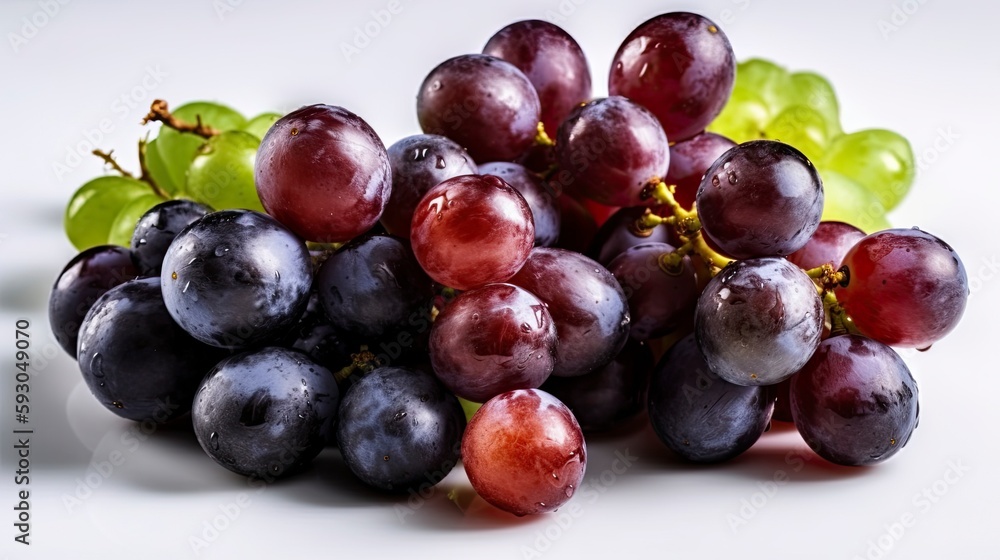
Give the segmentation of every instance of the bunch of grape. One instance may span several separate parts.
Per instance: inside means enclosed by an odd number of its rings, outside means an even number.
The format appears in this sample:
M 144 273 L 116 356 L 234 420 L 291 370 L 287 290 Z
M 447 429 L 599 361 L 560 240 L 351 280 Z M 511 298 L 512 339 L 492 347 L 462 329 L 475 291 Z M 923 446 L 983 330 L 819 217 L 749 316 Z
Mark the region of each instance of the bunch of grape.
M 207 455 L 235 473 L 270 480 L 303 468 L 326 445 L 336 445 L 351 472 L 367 485 L 404 493 L 438 483 L 461 459 L 473 488 L 488 502 L 517 515 L 552 511 L 573 497 L 588 464 L 584 435 L 645 417 L 665 445 L 690 462 L 731 459 L 753 445 L 774 418 L 791 420 L 817 454 L 838 464 L 865 465 L 888 459 L 906 443 L 917 422 L 917 386 L 892 346 L 926 348 L 951 331 L 962 316 L 969 289 L 964 269 L 954 249 L 922 230 L 886 230 L 869 235 L 845 222 L 821 222 L 826 194 L 812 160 L 791 145 L 767 139 L 737 143 L 704 130 L 727 104 L 738 69 L 728 38 L 713 22 L 693 13 L 665 13 L 642 24 L 625 39 L 612 63 L 607 98 L 591 99 L 591 78 L 583 50 L 562 28 L 540 21 L 517 21 L 496 33 L 481 54 L 459 55 L 432 69 L 418 90 L 417 112 L 423 133 L 404 138 L 387 148 L 367 122 L 344 108 L 319 104 L 295 110 L 270 125 L 256 152 L 253 179 L 263 213 L 249 208 L 215 211 L 191 199 L 159 203 L 137 220 L 129 248 L 104 244 L 84 250 L 59 275 L 50 302 L 51 323 L 61 344 L 78 362 L 90 391 L 112 412 L 134 420 L 191 415 L 194 430 Z M 190 188 L 200 154 L 186 174 Z
M 822 219 L 850 223 L 870 232 L 889 228 L 885 213 L 896 207 L 910 189 L 915 177 L 914 154 L 908 141 L 893 131 L 882 129 L 868 129 L 844 134 L 840 121 L 839 105 L 832 86 L 824 77 L 812 72 L 789 72 L 776 64 L 762 59 L 750 59 L 738 64 L 736 82 L 727 105 L 708 129 L 740 143 L 757 139 L 775 139 L 793 145 L 818 166 L 827 196 Z
M 105 244 L 128 245 L 137 221 L 148 210 L 164 200 L 185 199 L 197 201 L 214 209 L 245 208 L 263 210 L 256 194 L 253 178 L 255 156 L 262 136 L 281 115 L 266 112 L 249 120 L 235 110 L 217 103 L 203 102 L 188 103 L 171 112 L 162 100 L 153 103 L 144 123 L 158 121 L 164 124 L 152 140 L 144 139 L 139 142 L 139 157 L 141 172 L 138 177 L 120 167 L 110 153 L 94 152 L 116 170 L 119 174 L 96 178 L 81 186 L 71 197 L 65 213 L 64 226 L 70 241 L 79 250 Z

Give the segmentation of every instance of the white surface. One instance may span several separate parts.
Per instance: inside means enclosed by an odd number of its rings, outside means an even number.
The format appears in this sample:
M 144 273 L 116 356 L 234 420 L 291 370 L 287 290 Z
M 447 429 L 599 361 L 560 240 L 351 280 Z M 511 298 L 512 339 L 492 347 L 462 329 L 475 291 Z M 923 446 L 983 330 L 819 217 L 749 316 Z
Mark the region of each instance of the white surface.
M 14 53 L 9 36 L 42 11 L 43 1 L 11 1 L 0 4 L 1 123 L 0 258 L 0 350 L 0 431 L 4 432 L 0 473 L 0 550 L 10 558 L 162 558 L 299 557 L 310 552 L 336 558 L 525 558 L 600 558 L 996 558 L 998 482 L 996 329 L 999 289 L 996 238 L 999 53 L 991 29 L 1000 9 L 987 2 L 925 0 L 817 2 L 726 0 L 684 2 L 552 0 L 479 3 L 401 0 L 402 10 L 349 62 L 341 50 L 387 1 L 266 3 L 262 0 L 194 0 L 153 6 L 137 2 L 68 2 Z M 98 145 L 116 149 L 124 166 L 135 169 L 134 143 L 142 132 L 138 123 L 153 95 L 176 103 L 203 98 L 223 101 L 248 114 L 318 102 L 344 105 L 369 121 L 387 144 L 418 131 L 414 108 L 416 90 L 427 71 L 449 56 L 478 51 L 494 31 L 519 18 L 553 19 L 576 37 L 589 57 L 597 95 L 606 94 L 606 69 L 620 41 L 638 24 L 659 11 L 696 10 L 717 21 L 734 45 L 738 59 L 761 55 L 795 69 L 813 69 L 828 76 L 838 90 L 845 128 L 887 127 L 908 137 L 924 162 L 915 187 L 892 219 L 898 225 L 917 225 L 948 240 L 965 260 L 974 292 L 964 320 L 953 334 L 927 353 L 904 352 L 921 388 L 921 424 L 905 450 L 884 465 L 866 469 L 837 469 L 810 455 L 794 432 L 768 433 L 752 451 L 731 463 L 705 468 L 677 466 L 647 433 L 591 439 L 587 484 L 560 513 L 520 520 L 499 514 L 474 499 L 464 512 L 445 497 L 449 488 L 468 489 L 462 472 L 454 472 L 428 500 L 397 501 L 358 488 L 335 455 L 327 454 L 304 476 L 258 491 L 208 460 L 189 435 L 161 430 L 140 442 L 133 426 L 110 415 L 87 393 L 73 362 L 54 347 L 44 311 L 50 283 L 74 252 L 62 234 L 61 213 L 74 188 L 102 172 L 100 162 L 90 156 L 59 177 L 52 167 L 104 120 L 114 128 Z M 13 325 L 16 318 L 30 319 L 33 345 L 31 484 L 32 546 L 13 543 Z M 878 21 L 891 21 L 895 7 L 914 13 L 884 37 Z M 144 100 L 131 109 L 119 98 L 133 93 Z M 124 460 L 102 475 L 96 469 L 111 458 Z M 212 538 L 203 531 L 212 522 L 227 527 Z M 191 537 L 203 538 L 208 548 L 193 550 Z M 626 467 L 615 451 L 634 457 Z M 888 552 L 873 550 L 880 537 Z

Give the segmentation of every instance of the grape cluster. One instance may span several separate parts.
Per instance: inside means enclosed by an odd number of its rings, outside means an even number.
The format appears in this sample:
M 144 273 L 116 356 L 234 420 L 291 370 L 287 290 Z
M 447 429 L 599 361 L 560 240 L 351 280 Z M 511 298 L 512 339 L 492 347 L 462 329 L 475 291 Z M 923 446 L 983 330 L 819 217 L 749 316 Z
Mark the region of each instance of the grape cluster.
M 209 457 L 234 473 L 271 480 L 301 470 L 327 445 L 336 445 L 353 475 L 374 488 L 400 493 L 438 483 L 461 459 L 473 488 L 487 501 L 517 516 L 552 511 L 573 497 L 587 469 L 586 434 L 645 417 L 664 445 L 689 462 L 727 461 L 752 447 L 773 419 L 793 422 L 816 454 L 842 465 L 866 465 L 885 460 L 905 446 L 918 420 L 917 384 L 892 346 L 925 349 L 955 329 L 969 296 L 965 269 L 952 247 L 920 229 L 886 229 L 869 234 L 848 223 L 824 220 L 832 196 L 814 160 L 859 180 L 890 171 L 881 152 L 856 150 L 850 135 L 840 135 L 833 89 L 815 74 L 792 74 L 759 60 L 738 65 L 723 30 L 701 15 L 677 12 L 653 17 L 627 36 L 611 63 L 608 98 L 591 99 L 591 75 L 581 47 L 558 26 L 536 20 L 513 23 L 490 38 L 483 53 L 455 56 L 432 70 L 419 88 L 416 106 L 422 132 L 386 146 L 364 119 L 341 107 L 319 104 L 249 122 L 216 104 L 191 104 L 170 113 L 158 101 L 150 114 L 166 124 L 144 151 L 143 178 L 107 177 L 75 194 L 66 219 L 71 241 L 83 249 L 57 279 L 50 302 L 50 319 L 59 343 L 75 358 L 93 395 L 114 414 L 139 421 L 169 403 L 174 417 L 189 413 L 199 442 Z M 216 169 L 236 170 L 234 181 L 213 192 L 204 185 Z M 798 147 L 771 138 L 777 129 L 802 134 Z M 148 207 L 150 186 L 177 198 Z M 130 220 L 129 237 L 116 233 Z

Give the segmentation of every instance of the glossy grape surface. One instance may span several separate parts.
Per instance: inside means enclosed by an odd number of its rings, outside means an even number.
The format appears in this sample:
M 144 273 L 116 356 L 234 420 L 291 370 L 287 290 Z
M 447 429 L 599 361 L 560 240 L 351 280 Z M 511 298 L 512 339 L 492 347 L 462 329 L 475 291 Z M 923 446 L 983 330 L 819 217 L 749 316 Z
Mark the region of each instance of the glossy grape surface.
M 789 261 L 806 270 L 818 267 L 827 263 L 831 264 L 835 270 L 840 268 L 843 259 L 851 248 L 861 239 L 865 237 L 865 233 L 857 227 L 841 222 L 824 222 L 820 223 L 817 229 L 807 243 L 801 249 L 787 256 Z
M 540 105 L 537 92 L 526 76 L 514 65 L 493 56 L 471 54 L 454 57 L 443 62 L 431 71 L 422 84 L 417 97 L 417 114 L 422 130 L 426 133 L 447 136 L 465 148 L 476 162 L 501 161 L 512 161 L 526 152 L 535 140 L 540 114 Z
M 553 396 L 537 389 L 524 389 L 501 394 L 486 402 L 471 419 L 464 435 L 461 450 L 462 460 L 472 486 L 483 499 L 501 509 L 519 516 L 553 511 L 568 502 L 582 483 L 587 461 L 586 446 L 581 429 L 571 411 Z
M 637 220 L 643 216 L 647 209 L 646 207 L 626 207 L 620 209 L 613 214 L 600 226 L 586 254 L 606 267 L 616 257 L 627 250 L 637 245 L 649 243 L 670 243 L 674 242 L 671 228 L 667 226 L 657 227 L 638 235 L 633 229 Z
M 899 451 L 908 441 L 917 424 L 919 415 L 918 388 L 903 360 L 888 346 L 858 335 L 843 335 L 823 341 L 810 361 L 792 380 L 790 404 L 795 424 L 804 439 L 817 454 L 832 462 L 844 465 L 867 465 L 884 461 Z
M 261 203 L 268 213 L 305 240 L 320 242 L 344 242 L 370 229 L 379 219 L 388 201 L 392 184 L 388 155 L 376 132 L 360 117 L 340 107 L 325 105 L 312 105 L 294 111 L 283 117 L 272 126 L 262 140 L 256 159 L 255 177 L 257 190 Z
M 182 230 L 193 222 L 209 213 L 211 209 L 201 204 L 188 200 L 170 200 L 157 205 L 148 210 L 139 220 L 134 229 L 130 244 L 135 262 L 141 273 L 146 276 L 159 276 L 163 259 L 171 243 Z
M 547 190 L 540 175 L 534 173 L 517 163 L 501 162 L 492 162 L 480 166 L 479 172 L 484 175 L 493 175 L 498 176 L 521 193 L 530 207 L 534 223 L 535 239 L 535 246 L 552 247 L 558 239 L 561 225 L 561 218 L 559 208 L 552 193 Z
M 684 141 L 678 142 L 670 146 L 670 163 L 668 172 L 664 180 L 669 185 L 675 185 L 676 189 L 674 194 L 677 201 L 684 209 L 690 210 L 694 204 L 697 192 L 703 176 L 715 161 L 730 149 L 737 145 L 733 141 L 723 136 L 708 132 L 704 132 Z
M 664 243 L 644 243 L 624 251 L 609 263 L 608 269 L 620 283 L 628 301 L 631 320 L 630 337 L 636 340 L 644 341 L 663 336 L 679 328 L 688 327 L 692 324 L 694 308 L 699 296 L 699 292 L 694 268 L 689 257 L 684 257 L 676 270 L 665 271 L 659 265 L 660 256 L 674 251 L 674 247 Z
M 410 235 L 413 250 L 419 263 L 431 278 L 446 286 L 464 290 L 489 283 L 506 281 L 520 269 L 530 253 L 534 243 L 534 226 L 530 208 L 522 195 L 500 178 L 493 176 L 459 176 L 445 181 L 428 191 L 415 210 Z
M 555 365 L 557 344 L 556 327 L 546 306 L 538 297 L 519 287 L 508 284 L 489 284 L 461 294 L 441 311 L 431 328 L 430 357 L 434 371 L 449 389 L 462 398 L 475 402 L 484 402 L 498 394 L 516 389 L 537 388 L 549 377 Z

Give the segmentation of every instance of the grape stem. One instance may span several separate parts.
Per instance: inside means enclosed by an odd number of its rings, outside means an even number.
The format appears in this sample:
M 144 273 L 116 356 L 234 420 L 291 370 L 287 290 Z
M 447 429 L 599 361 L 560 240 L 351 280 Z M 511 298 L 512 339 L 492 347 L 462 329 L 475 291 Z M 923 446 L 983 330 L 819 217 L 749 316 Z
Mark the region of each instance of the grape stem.
M 169 110 L 167 102 L 161 99 L 157 99 L 152 102 L 149 113 L 143 118 L 142 123 L 144 125 L 150 122 L 161 122 L 166 126 L 180 132 L 189 132 L 200 136 L 207 139 L 220 134 L 221 131 L 203 123 L 200 116 L 197 116 L 194 124 L 177 118 Z
M 144 182 L 151 188 L 156 195 L 164 199 L 170 199 L 169 195 L 161 189 L 149 175 L 148 170 L 145 164 L 145 140 L 139 140 L 139 161 L 142 174 L 137 180 Z M 98 157 L 119 174 L 124 177 L 132 179 L 136 179 L 135 175 L 121 167 L 113 157 L 114 149 L 107 152 L 97 149 L 93 149 L 92 154 Z
M 134 178 L 133 174 L 122 168 L 113 157 L 114 149 L 107 152 L 98 149 L 94 149 L 91 153 L 101 159 L 116 172 L 120 174 L 121 176 L 129 178 Z
M 360 352 L 351 355 L 352 363 L 335 372 L 335 378 L 339 384 L 356 372 L 364 374 L 368 373 L 374 369 L 379 365 L 379 360 L 374 354 L 367 349 L 367 346 L 362 346 Z
M 157 196 L 167 200 L 171 199 L 170 195 L 161 188 L 152 177 L 149 171 L 147 164 L 146 152 L 148 144 L 148 133 L 147 136 L 138 141 L 138 155 L 141 175 L 139 179 L 148 184 Z
M 651 198 L 664 207 L 671 214 L 664 217 L 649 211 L 639 218 L 631 229 L 636 233 L 647 231 L 661 224 L 671 225 L 683 243 L 682 247 L 661 257 L 659 262 L 664 271 L 670 273 L 668 269 L 676 271 L 683 257 L 693 252 L 714 269 L 720 270 L 729 264 L 732 260 L 720 254 L 708 246 L 702 234 L 696 206 L 689 210 L 683 208 L 677 201 L 674 195 L 675 186 L 667 184 L 658 178 L 654 178 L 648 184 L 643 193 L 643 198 Z
M 844 268 L 840 270 L 834 270 L 833 265 L 829 263 L 805 271 L 808 276 L 817 281 L 823 292 L 831 292 L 836 286 L 845 286 L 848 278 L 848 276 Z
M 555 142 L 547 133 L 542 122 L 537 123 L 537 133 L 535 138 L 535 142 L 537 145 L 550 147 L 555 146 Z
M 831 337 L 846 334 L 861 334 L 856 327 L 853 322 L 844 309 L 839 303 L 833 291 L 826 291 L 823 295 L 823 303 L 826 314 L 831 323 Z

